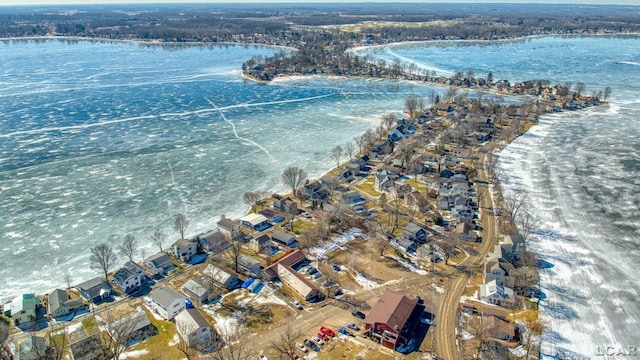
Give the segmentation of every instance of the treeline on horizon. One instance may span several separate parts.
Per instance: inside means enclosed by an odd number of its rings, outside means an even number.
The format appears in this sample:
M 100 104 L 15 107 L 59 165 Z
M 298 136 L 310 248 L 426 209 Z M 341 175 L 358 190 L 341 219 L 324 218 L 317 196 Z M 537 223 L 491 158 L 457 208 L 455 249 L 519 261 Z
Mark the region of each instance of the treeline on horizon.
M 292 46 L 298 48 L 311 36 L 331 37 L 331 42 L 352 42 L 365 39 L 375 44 L 397 41 L 416 40 L 473 39 L 497 39 L 540 34 L 611 33 L 640 33 L 640 14 L 634 6 L 614 6 L 511 4 L 438 4 L 416 3 L 390 4 L 378 3 L 352 4 L 210 4 L 60 5 L 3 7 L 0 16 L 0 38 L 54 35 L 126 40 L 159 40 L 175 42 L 235 42 Z M 410 24 L 383 25 L 354 32 L 316 26 L 341 25 L 375 21 L 388 21 L 409 23 L 438 21 L 450 21 L 446 26 L 437 25 L 414 26 Z

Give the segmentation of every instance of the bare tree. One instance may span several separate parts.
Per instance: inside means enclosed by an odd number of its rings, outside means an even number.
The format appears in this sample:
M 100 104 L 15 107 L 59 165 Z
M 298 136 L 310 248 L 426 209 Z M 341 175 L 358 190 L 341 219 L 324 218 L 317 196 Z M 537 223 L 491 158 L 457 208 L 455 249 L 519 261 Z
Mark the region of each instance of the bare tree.
M 491 72 L 489 72 L 486 77 L 486 81 L 488 85 L 491 85 L 493 82 L 493 73 Z
M 449 236 L 448 238 L 439 242 L 438 245 L 441 249 L 443 253 L 443 256 L 445 260 L 445 264 L 449 265 L 448 264 L 448 260 L 452 257 L 455 256 L 457 252 L 456 248 L 457 248 L 459 242 L 457 238 L 454 236 Z
M 319 241 L 319 233 L 317 227 L 313 227 L 301 232 L 298 238 L 298 248 L 307 254 L 309 249 L 317 245 Z
M 292 192 L 292 196 L 295 197 L 297 189 L 303 184 L 307 177 L 307 173 L 304 169 L 297 167 L 289 167 L 284 170 L 282 177 L 282 182 L 290 188 Z
M 411 96 L 406 99 L 405 100 L 405 108 L 404 106 L 405 111 L 409 116 L 410 118 L 414 118 L 423 107 L 422 100 L 422 98 L 418 96 Z
M 73 281 L 72 273 L 71 270 L 67 270 L 63 276 L 64 278 L 64 280 L 67 285 L 67 289 L 69 289 L 71 288 L 71 284 Z
M 254 359 L 257 355 L 250 349 L 250 342 L 245 339 L 245 331 L 241 326 L 240 328 L 230 329 L 217 329 L 220 330 L 219 336 L 215 337 L 212 342 L 212 351 L 206 355 L 206 358 L 214 360 L 247 360 Z
M 345 145 L 344 149 L 345 153 L 350 159 L 354 157 L 356 154 L 356 144 L 355 146 L 354 142 L 347 142 Z
M 4 318 L 0 316 L 0 359 L 5 360 L 10 360 L 13 358 L 6 343 L 9 335 L 9 325 L 8 321 Z
M 64 323 L 61 325 L 54 325 L 52 329 L 47 334 L 48 352 L 48 360 L 61 360 L 66 358 L 67 353 L 69 346 L 69 339 L 67 335 L 66 327 Z
M 133 257 L 138 247 L 138 243 L 134 235 L 130 234 L 126 234 L 124 239 L 121 245 L 118 246 L 118 250 L 121 255 L 129 259 L 129 261 L 133 261 Z
M 454 87 L 449 87 L 444 96 L 444 99 L 447 100 L 453 100 L 456 96 L 458 92 L 458 89 Z
M 515 222 L 520 234 L 522 235 L 525 241 L 527 240 L 529 235 L 534 232 L 538 230 L 541 222 L 540 218 L 532 214 L 526 208 L 518 212 L 516 219 L 515 217 Z
M 383 115 L 381 125 L 388 131 L 390 131 L 393 126 L 394 126 L 398 119 L 398 118 L 397 114 L 390 113 L 388 114 Z
M 139 332 L 137 328 L 138 326 L 139 316 L 146 316 L 145 312 L 140 312 L 135 316 L 118 314 L 118 317 L 113 310 L 102 312 L 96 319 L 98 325 L 101 330 L 100 336 L 101 342 L 101 346 L 103 354 L 108 354 L 107 358 L 118 360 L 130 341 L 139 336 L 144 337 L 145 335 Z
M 528 195 L 523 192 L 519 192 L 509 191 L 504 194 L 503 199 L 503 207 L 509 215 L 513 221 L 517 218 L 519 211 L 526 208 L 529 201 Z
M 192 359 L 195 354 L 195 350 L 190 341 L 190 334 L 197 330 L 196 325 L 190 322 L 184 321 L 178 321 L 176 317 L 175 325 L 176 323 L 176 329 L 178 333 L 178 341 L 175 346 L 184 356 L 188 360 Z
M 538 318 L 534 318 L 530 317 L 523 317 L 525 330 L 524 336 L 526 353 L 527 353 L 527 359 L 531 358 L 535 354 L 539 352 L 540 342 L 540 336 L 542 333 L 544 327 L 544 323 Z
M 343 148 L 339 145 L 334 146 L 331 150 L 330 158 L 336 162 L 336 169 L 340 164 L 342 159 L 345 153 Z
M 292 355 L 296 350 L 296 343 L 301 336 L 300 331 L 294 330 L 288 323 L 285 328 L 281 334 L 275 339 L 271 341 L 271 348 L 281 357 L 289 358 L 293 359 Z
M 248 191 L 243 194 L 243 200 L 246 204 L 250 206 L 252 211 L 256 213 L 256 206 L 258 202 L 259 201 L 260 201 L 262 197 L 260 193 L 252 191 Z
M 610 97 L 611 93 L 611 88 L 612 87 L 608 86 L 604 88 L 603 100 L 605 101 Z
M 239 256 L 241 255 L 242 243 L 239 241 L 233 241 L 227 251 L 225 252 L 232 263 L 234 267 L 234 271 L 238 273 L 239 261 Z
M 390 242 L 389 241 L 386 237 L 381 234 L 379 234 L 369 240 L 370 241 L 372 248 L 378 256 L 382 257 L 390 246 Z
M 579 99 L 586 88 L 586 86 L 584 82 L 577 82 L 575 86 L 574 91 L 576 93 L 576 97 Z
M 163 244 L 165 240 L 166 242 L 167 236 L 167 235 L 158 228 L 157 228 L 151 237 L 152 242 L 159 247 L 161 253 L 163 250 Z
M 111 246 L 105 243 L 102 243 L 90 249 L 92 255 L 90 257 L 90 268 L 96 271 L 103 271 L 105 279 L 108 279 L 108 273 L 113 266 L 118 262 L 118 258 L 115 252 Z
M 185 239 L 185 233 L 189 223 L 185 215 L 181 214 L 178 214 L 175 219 L 174 225 L 174 229 L 178 232 L 180 233 L 181 239 Z
M 354 142 L 358 148 L 358 153 L 362 153 L 367 143 L 367 142 L 364 135 L 365 134 L 357 136 L 354 138 Z

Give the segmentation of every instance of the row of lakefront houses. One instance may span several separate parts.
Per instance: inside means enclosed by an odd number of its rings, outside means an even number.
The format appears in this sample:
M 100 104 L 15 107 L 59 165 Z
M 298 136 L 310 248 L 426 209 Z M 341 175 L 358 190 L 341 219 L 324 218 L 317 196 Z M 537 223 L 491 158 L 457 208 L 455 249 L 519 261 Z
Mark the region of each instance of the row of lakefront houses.
M 178 239 L 168 250 L 154 254 L 139 262 L 128 261 L 107 279 L 97 277 L 75 285 L 72 290 L 56 289 L 46 296 L 23 294 L 4 306 L 3 312 L 19 327 L 30 330 L 41 319 L 70 320 L 74 315 L 86 312 L 90 304 L 99 304 L 117 297 L 143 297 L 145 306 L 166 320 L 189 323 L 189 333 L 179 334 L 191 344 L 206 343 L 216 332 L 196 307 L 219 299 L 221 294 L 241 288 L 258 293 L 263 285 L 276 280 L 292 289 L 298 299 L 312 302 L 323 301 L 324 295 L 317 283 L 299 272 L 300 267 L 309 263 L 306 254 L 297 248 L 296 236 L 278 225 L 291 215 L 310 221 L 324 213 L 334 213 L 336 189 L 341 203 L 351 207 L 365 219 L 372 220 L 366 194 L 350 186 L 359 179 L 372 178 L 375 191 L 403 199 L 406 205 L 423 214 L 434 213 L 442 214 L 442 225 L 462 241 L 480 242 L 477 231 L 477 196 L 472 182 L 468 177 L 474 144 L 492 139 L 496 133 L 494 122 L 499 115 L 487 117 L 439 156 L 429 152 L 412 154 L 421 161 L 410 170 L 426 179 L 435 179 L 424 192 L 417 191 L 406 184 L 408 167 L 394 158 L 391 143 L 399 143 L 413 136 L 428 137 L 443 130 L 443 121 L 462 121 L 478 114 L 469 114 L 464 107 L 441 103 L 412 120 L 400 119 L 386 139 L 361 156 L 350 160 L 332 180 L 326 177 L 304 184 L 305 190 L 311 200 L 323 204 L 313 209 L 298 209 L 299 203 L 290 198 L 275 198 L 269 206 L 238 219 L 220 218 L 215 229 L 188 239 Z M 385 346 L 395 349 L 406 345 L 420 310 L 419 302 L 416 298 L 388 291 L 365 319 L 366 333 Z M 472 305 L 475 310 L 495 312 L 501 321 L 507 319 L 497 307 L 513 305 L 516 267 L 512 264 L 522 251 L 525 242 L 514 235 L 498 245 L 486 264 L 485 281 L 480 290 L 480 306 Z M 444 256 L 442 250 L 431 238 L 431 234 L 442 234 L 442 227 L 430 229 L 416 221 L 411 221 L 403 227 L 400 235 L 388 237 L 391 244 L 408 257 L 437 262 Z M 231 248 L 239 244 L 241 249 L 235 258 L 208 262 L 197 275 L 192 277 L 179 289 L 166 286 L 164 279 L 186 266 L 202 263 L 209 257 L 232 253 Z M 127 317 L 140 319 L 132 336 L 153 334 L 145 312 L 138 312 Z M 75 359 L 90 359 L 92 354 L 88 354 Z M 89 337 L 77 341 L 96 341 Z

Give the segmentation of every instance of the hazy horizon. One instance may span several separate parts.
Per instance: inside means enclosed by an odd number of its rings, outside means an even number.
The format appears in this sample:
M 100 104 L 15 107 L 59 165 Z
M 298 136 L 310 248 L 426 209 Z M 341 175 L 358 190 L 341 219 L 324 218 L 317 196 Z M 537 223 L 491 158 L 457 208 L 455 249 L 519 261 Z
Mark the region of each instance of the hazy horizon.
M 247 0 L 227 1 L 205 0 L 198 1 L 190 0 L 136 0 L 132 2 L 125 0 L 0 0 L 0 6 L 37 5 L 77 5 L 110 4 L 147 4 L 162 3 L 166 4 L 177 3 L 191 3 L 196 4 L 219 3 L 328 3 L 365 3 L 369 2 L 384 3 L 393 3 L 392 1 L 386 0 L 353 0 L 349 1 L 331 0 L 326 0 L 322 1 L 316 0 L 281 1 L 265 0 Z M 601 0 L 566 0 L 562 1 L 552 0 L 470 0 L 463 1 L 455 0 L 432 0 L 428 1 L 420 0 L 404 0 L 403 3 L 468 3 L 472 4 L 485 3 L 526 4 L 564 4 L 587 5 L 639 5 L 638 0 L 616 0 L 603 4 Z

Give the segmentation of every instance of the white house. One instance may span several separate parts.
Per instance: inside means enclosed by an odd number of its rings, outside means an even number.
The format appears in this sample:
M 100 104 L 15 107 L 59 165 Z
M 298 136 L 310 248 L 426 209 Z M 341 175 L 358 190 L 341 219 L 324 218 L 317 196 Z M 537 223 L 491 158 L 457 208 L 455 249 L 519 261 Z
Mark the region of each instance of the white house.
M 189 262 L 192 256 L 196 255 L 197 251 L 197 242 L 186 239 L 180 239 L 175 242 L 172 246 L 172 250 L 176 258 L 184 262 Z
M 509 307 L 515 305 L 515 297 L 513 289 L 497 284 L 495 279 L 485 284 L 480 284 L 480 299 L 484 302 L 496 305 Z
M 194 308 L 190 308 L 183 311 L 175 317 L 176 328 L 181 337 L 187 342 L 190 347 L 196 347 L 201 344 L 205 344 L 212 338 L 212 330 L 210 325 L 198 310 Z
M 151 291 L 149 295 L 151 308 L 157 313 L 164 317 L 167 321 L 172 319 L 181 312 L 185 310 L 185 300 L 184 296 L 172 289 L 162 286 L 164 287 L 159 287 Z
M 221 219 L 217 222 L 218 230 L 230 238 L 234 240 L 240 239 L 242 236 L 241 226 L 239 222 L 229 219 L 222 215 Z
M 130 293 L 134 292 L 140 288 L 145 281 L 144 269 L 132 261 L 128 261 L 125 265 L 114 273 L 113 278 L 113 282 L 117 285 L 126 293 Z

